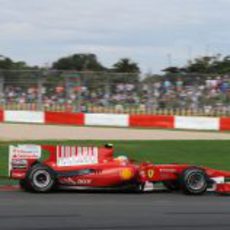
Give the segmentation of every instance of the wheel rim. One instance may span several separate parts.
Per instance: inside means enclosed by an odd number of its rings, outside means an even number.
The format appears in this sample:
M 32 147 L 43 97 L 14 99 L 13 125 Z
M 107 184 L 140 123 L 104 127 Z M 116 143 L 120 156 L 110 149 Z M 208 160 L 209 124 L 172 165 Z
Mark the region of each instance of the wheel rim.
M 188 176 L 187 181 L 188 187 L 192 190 L 197 191 L 202 190 L 205 186 L 206 182 L 203 174 L 201 173 L 194 172 L 196 173 L 192 173 Z
M 50 174 L 45 170 L 39 170 L 35 172 L 33 176 L 33 182 L 35 186 L 42 189 L 43 188 L 45 188 L 50 184 L 51 180 Z

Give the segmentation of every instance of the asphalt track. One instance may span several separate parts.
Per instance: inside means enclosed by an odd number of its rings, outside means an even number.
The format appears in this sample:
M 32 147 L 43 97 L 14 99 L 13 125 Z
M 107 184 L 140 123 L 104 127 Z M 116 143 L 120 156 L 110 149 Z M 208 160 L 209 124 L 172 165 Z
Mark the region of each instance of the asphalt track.
M 19 191 L 12 191 L 10 192 L 0 192 L 0 230 L 6 230 L 18 229 L 21 230 L 29 230 L 33 229 L 38 230 L 87 230 L 115 230 L 119 229 L 126 230 L 165 229 L 163 230 L 173 229 L 177 230 L 206 229 L 213 229 L 218 230 L 223 229 L 230 230 L 230 197 L 208 194 L 204 196 L 186 196 L 179 193 L 159 193 L 154 192 L 142 194 L 100 192 L 94 193 L 90 192 L 64 192 L 49 194 L 32 194 Z
M 6 191 L 0 190 L 0 230 L 11 230 L 15 229 L 22 230 L 87 230 L 138 230 L 161 229 L 166 230 L 171 229 L 180 230 L 203 229 L 216 230 L 230 230 L 230 197 L 211 194 L 203 196 L 188 196 L 178 193 L 157 193 L 155 192 L 140 194 L 101 192 L 63 192 L 48 194 L 32 194 L 19 191 L 15 191 L 7 188 Z M 26 139 L 30 140 L 45 139 L 110 139 L 137 140 L 141 139 L 150 140 L 159 140 L 166 139 L 170 140 L 201 139 L 230 139 L 230 133 L 176 131 L 164 130 L 132 129 L 81 127 L 16 124 L 0 124 L 0 140 L 21 140 Z

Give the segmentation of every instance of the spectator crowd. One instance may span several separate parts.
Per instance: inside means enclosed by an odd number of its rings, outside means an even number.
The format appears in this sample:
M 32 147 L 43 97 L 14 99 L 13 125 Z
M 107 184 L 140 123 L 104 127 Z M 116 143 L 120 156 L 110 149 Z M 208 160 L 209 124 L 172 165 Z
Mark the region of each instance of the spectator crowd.
M 178 77 L 151 77 L 135 83 L 125 81 L 121 82 L 106 81 L 102 83 L 86 84 L 82 83 L 81 86 L 59 83 L 45 84 L 39 88 L 38 85 L 30 85 L 29 81 L 24 84 L 4 84 L 1 88 L 0 93 L 0 103 L 3 105 L 14 104 L 32 104 L 41 103 L 47 108 L 57 105 L 75 105 L 80 103 L 84 110 L 91 106 L 106 107 L 119 106 L 119 108 L 139 107 L 146 110 L 169 109 L 184 109 L 197 110 L 201 109 L 207 111 L 220 110 L 230 112 L 230 75 L 222 76 L 193 76 L 188 77 L 184 76 Z

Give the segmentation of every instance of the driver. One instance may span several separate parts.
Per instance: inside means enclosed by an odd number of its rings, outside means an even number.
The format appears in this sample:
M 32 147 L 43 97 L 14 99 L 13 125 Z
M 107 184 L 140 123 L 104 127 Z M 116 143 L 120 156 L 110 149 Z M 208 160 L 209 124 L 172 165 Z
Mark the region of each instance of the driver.
M 128 164 L 129 160 L 127 156 L 122 155 L 117 157 L 116 156 L 115 161 L 116 161 L 120 162 L 123 166 L 124 165 Z

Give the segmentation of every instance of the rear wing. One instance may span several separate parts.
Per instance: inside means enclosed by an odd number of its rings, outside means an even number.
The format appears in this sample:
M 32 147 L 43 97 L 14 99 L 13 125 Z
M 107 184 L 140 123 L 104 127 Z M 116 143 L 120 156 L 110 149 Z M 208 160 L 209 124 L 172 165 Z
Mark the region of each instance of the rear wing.
M 9 148 L 8 165 L 8 173 L 9 177 L 12 169 L 12 163 L 13 161 L 17 162 L 18 160 L 19 164 L 21 160 L 36 160 L 40 158 L 41 158 L 42 151 L 42 147 L 39 145 L 21 145 L 13 146 L 15 145 L 10 145 Z
M 24 144 L 20 145 L 10 145 L 9 148 L 8 173 L 10 177 L 11 172 L 14 168 L 18 168 L 26 164 L 25 160 L 27 161 L 40 160 L 42 155 L 42 150 L 47 151 L 49 154 L 48 158 L 43 163 L 53 163 L 59 167 L 72 166 L 95 164 L 106 162 L 113 159 L 113 155 L 114 151 L 113 147 L 110 145 L 106 145 L 102 147 L 90 146 L 77 146 L 55 145 L 45 145 Z

